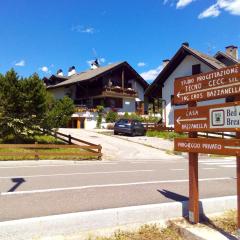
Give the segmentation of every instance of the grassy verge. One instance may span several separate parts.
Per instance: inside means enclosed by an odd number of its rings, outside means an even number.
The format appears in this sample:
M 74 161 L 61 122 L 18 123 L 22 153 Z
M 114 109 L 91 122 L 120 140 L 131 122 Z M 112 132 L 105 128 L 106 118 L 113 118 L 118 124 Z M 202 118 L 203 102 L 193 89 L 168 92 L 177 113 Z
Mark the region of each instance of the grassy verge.
M 182 138 L 187 136 L 186 134 L 182 134 L 173 132 L 161 131 L 147 131 L 146 136 L 151 137 L 156 137 L 165 139 L 172 140 L 175 138 Z
M 183 240 L 175 228 L 171 226 L 161 229 L 159 228 L 155 225 L 143 225 L 139 230 L 135 232 L 119 231 L 115 233 L 112 237 L 107 237 L 89 238 L 88 240 L 137 240 Z
M 237 212 L 232 210 L 233 211 L 229 211 L 220 216 L 212 218 L 211 219 L 206 221 L 206 225 L 215 229 L 219 231 L 223 231 L 228 233 L 232 235 L 236 235 L 237 233 Z
M 38 149 L 39 152 L 41 152 L 39 159 L 40 160 L 48 159 L 49 160 L 59 159 L 64 160 L 82 160 L 93 159 L 97 159 L 97 157 L 88 155 L 88 151 L 82 149 L 74 148 L 52 148 L 48 149 Z M 12 149 L 6 148 L 1 148 L 0 151 L 0 161 L 15 160 L 34 160 L 35 158 L 35 151 L 34 149 L 22 148 L 10 148 Z M 6 152 L 13 153 L 16 155 L 14 156 L 1 156 L 1 152 Z M 76 153 L 76 155 L 66 155 L 63 153 Z M 59 154 L 57 155 L 44 155 L 44 153 L 49 154 Z M 27 155 L 18 155 L 18 153 L 23 153 Z
M 43 160 L 45 159 L 52 160 L 56 159 L 67 160 L 80 160 L 97 159 L 97 156 L 91 156 L 88 151 L 83 149 L 77 148 L 67 148 L 61 147 L 63 148 L 43 148 L 36 150 L 42 154 L 39 154 L 39 160 Z M 0 148 L 0 161 L 15 160 L 34 160 L 35 158 L 35 149 L 29 148 L 25 147 L 27 148 Z M 21 143 L 24 144 L 32 144 L 36 142 L 39 144 L 59 144 L 63 145 L 66 144 L 66 143 L 52 136 L 46 135 L 35 135 L 37 136 L 30 137 L 23 139 Z M 10 135 L 5 142 L 4 142 L 0 140 L 0 144 L 14 144 L 14 139 Z M 16 154 L 13 156 L 1 156 L 1 152 L 6 152 Z M 75 154 L 77 155 L 67 155 L 68 153 Z M 53 154 L 53 155 L 44 155 L 44 153 L 49 154 Z M 27 155 L 22 155 L 22 154 L 26 154 Z M 57 155 L 54 156 L 56 153 Z

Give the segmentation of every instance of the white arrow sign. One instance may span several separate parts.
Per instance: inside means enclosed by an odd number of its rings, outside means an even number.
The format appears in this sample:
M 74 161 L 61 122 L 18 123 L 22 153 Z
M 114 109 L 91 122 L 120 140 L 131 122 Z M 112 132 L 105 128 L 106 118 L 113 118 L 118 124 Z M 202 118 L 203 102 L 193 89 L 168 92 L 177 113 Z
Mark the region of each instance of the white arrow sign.
M 204 121 L 208 119 L 206 118 L 197 118 L 185 119 L 181 119 L 181 116 L 179 116 L 176 121 L 177 121 L 177 122 L 180 126 L 181 122 L 198 121 Z

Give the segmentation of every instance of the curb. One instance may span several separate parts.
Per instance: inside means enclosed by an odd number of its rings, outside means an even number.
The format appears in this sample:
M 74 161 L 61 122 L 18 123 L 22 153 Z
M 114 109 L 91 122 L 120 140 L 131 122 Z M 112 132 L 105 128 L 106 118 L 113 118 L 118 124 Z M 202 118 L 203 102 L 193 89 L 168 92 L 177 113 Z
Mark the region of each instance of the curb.
M 183 202 L 177 202 L 157 204 L 147 205 L 128 207 L 108 209 L 92 211 L 65 214 L 17 220 L 2 222 L 0 222 L 0 239 L 17 240 L 38 239 L 62 235 L 66 236 L 79 234 L 83 232 L 95 231 L 101 229 L 109 229 L 124 226 L 130 226 L 136 224 L 144 224 L 164 221 L 189 215 L 188 214 L 188 201 Z M 237 205 L 237 200 L 236 196 L 229 196 L 225 197 L 220 197 L 200 200 L 200 209 L 201 213 L 208 214 L 223 212 L 231 209 L 235 209 Z

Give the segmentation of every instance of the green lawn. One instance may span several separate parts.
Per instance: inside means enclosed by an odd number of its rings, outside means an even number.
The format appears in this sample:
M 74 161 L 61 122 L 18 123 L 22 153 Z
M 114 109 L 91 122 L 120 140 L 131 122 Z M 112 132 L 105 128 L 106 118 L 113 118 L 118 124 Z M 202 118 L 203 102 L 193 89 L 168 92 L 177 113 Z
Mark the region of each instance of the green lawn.
M 39 160 L 49 159 L 50 160 L 58 159 L 63 160 L 82 160 L 93 159 L 97 159 L 97 156 L 91 156 L 91 153 L 85 150 L 76 148 L 70 148 L 64 149 L 66 148 L 51 148 L 49 149 L 38 149 L 39 155 Z M 21 148 L 1 148 L 0 151 L 0 161 L 13 160 L 34 160 L 35 158 L 35 149 Z M 14 153 L 15 156 L 1 156 L 1 152 L 5 152 Z M 67 155 L 68 153 L 75 154 L 77 155 Z M 58 155 L 46 155 L 48 154 L 54 154 L 54 153 Z M 23 154 L 27 154 L 25 155 L 19 155 L 20 153 Z M 44 154 L 45 152 L 46 154 L 45 156 Z
M 35 149 L 26 147 L 22 148 L 18 148 L 13 146 L 12 148 L 0 148 L 0 161 L 13 160 L 32 160 L 37 159 L 42 160 L 47 159 L 52 160 L 56 159 L 67 160 L 80 160 L 97 159 L 99 156 L 93 156 L 92 153 L 87 150 L 78 148 L 66 148 L 59 146 L 61 145 L 70 146 L 62 141 L 52 136 L 44 135 L 39 135 L 27 138 L 22 140 L 21 144 L 33 144 L 37 142 L 39 144 L 54 145 L 58 145 L 58 147 L 48 148 L 41 148 L 36 150 L 39 152 L 39 157 L 35 158 Z M 0 145 L 7 144 L 14 144 L 14 140 L 11 136 L 4 142 L 0 140 Z M 5 153 L 15 154 L 13 156 L 9 155 L 8 157 Z M 1 153 L 6 155 L 2 156 L 1 157 Z M 49 154 L 57 154 L 55 155 L 47 155 Z

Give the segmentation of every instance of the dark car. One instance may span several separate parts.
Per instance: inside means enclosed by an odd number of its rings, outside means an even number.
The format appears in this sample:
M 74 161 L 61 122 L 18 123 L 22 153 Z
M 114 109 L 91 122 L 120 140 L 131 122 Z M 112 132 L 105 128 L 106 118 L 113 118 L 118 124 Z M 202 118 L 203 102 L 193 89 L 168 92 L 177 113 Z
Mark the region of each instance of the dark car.
M 140 136 L 145 135 L 145 129 L 142 123 L 136 120 L 123 119 L 119 119 L 115 124 L 114 129 L 114 133 L 115 135 L 120 134 L 127 134 L 133 136 L 139 135 Z

